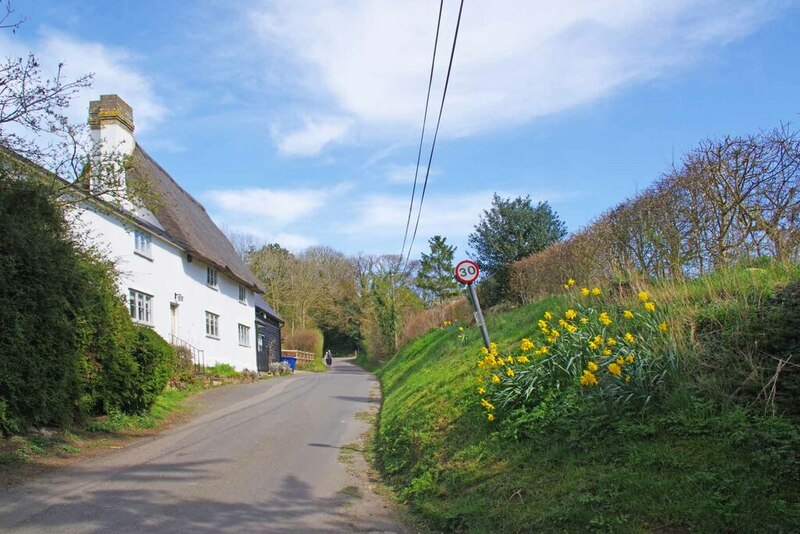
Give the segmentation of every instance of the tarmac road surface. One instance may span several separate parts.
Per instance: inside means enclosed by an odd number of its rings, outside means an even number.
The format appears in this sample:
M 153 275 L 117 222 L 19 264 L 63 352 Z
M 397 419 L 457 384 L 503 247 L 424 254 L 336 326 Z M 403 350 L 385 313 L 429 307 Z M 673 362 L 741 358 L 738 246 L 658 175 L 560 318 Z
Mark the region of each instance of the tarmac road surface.
M 362 507 L 355 502 L 364 496 L 353 476 L 339 458 L 341 447 L 356 442 L 369 425 L 355 414 L 377 407 L 377 383 L 373 375 L 338 359 L 329 373 L 306 373 L 245 385 L 227 386 L 200 394 L 197 414 L 191 421 L 135 443 L 119 451 L 44 475 L 27 484 L 0 493 L 0 531 L 17 533 L 44 532 L 54 533 L 209 532 L 405 532 L 385 505 Z

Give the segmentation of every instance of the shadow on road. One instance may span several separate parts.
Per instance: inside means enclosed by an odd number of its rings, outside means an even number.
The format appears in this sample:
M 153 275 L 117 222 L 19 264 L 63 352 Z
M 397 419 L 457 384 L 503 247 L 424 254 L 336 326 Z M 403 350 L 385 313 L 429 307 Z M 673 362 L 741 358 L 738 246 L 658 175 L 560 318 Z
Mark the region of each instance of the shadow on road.
M 330 367 L 330 371 L 339 374 L 361 375 L 365 375 L 372 374 L 367 371 L 355 365 L 351 364 L 341 364 L 337 365 L 335 361 L 334 364 Z
M 379 399 L 370 397 L 360 396 L 332 396 L 331 398 L 348 401 L 354 402 L 369 403 L 380 403 Z
M 279 489 L 270 488 L 262 495 L 250 495 L 251 502 L 226 502 L 201 497 L 203 490 L 202 480 L 208 478 L 210 465 L 220 461 L 147 465 L 120 472 L 116 470 L 74 473 L 73 477 L 108 478 L 102 489 L 76 492 L 63 496 L 61 500 L 14 525 L 5 524 L 4 533 L 19 530 L 42 532 L 198 532 L 205 533 L 228 532 L 269 532 L 273 533 L 378 531 L 384 530 L 388 526 L 367 518 L 354 525 L 339 510 L 354 497 L 340 493 L 330 498 L 314 497 L 310 485 L 291 475 L 284 478 Z M 27 515 L 20 508 L 31 504 L 25 498 L 11 505 L 0 518 L 0 524 L 15 516 L 22 518 Z M 124 481 L 152 482 L 155 489 L 113 489 L 114 485 Z M 190 482 L 174 491 L 156 489 L 160 482 L 171 480 Z

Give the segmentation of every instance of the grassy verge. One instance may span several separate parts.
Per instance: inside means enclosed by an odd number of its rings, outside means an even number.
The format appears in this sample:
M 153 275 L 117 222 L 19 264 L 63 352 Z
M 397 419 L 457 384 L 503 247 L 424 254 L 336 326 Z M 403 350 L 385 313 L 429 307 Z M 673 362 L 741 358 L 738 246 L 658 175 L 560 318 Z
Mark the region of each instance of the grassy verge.
M 328 367 L 323 362 L 321 357 L 315 357 L 314 361 L 309 362 L 305 362 L 297 361 L 297 369 L 300 370 L 312 372 L 328 372 Z
M 379 465 L 404 500 L 434 529 L 446 531 L 493 532 L 552 531 L 674 532 L 773 531 L 800 531 L 800 432 L 795 412 L 799 403 L 796 368 L 784 367 L 779 388 L 769 384 L 781 360 L 796 354 L 798 325 L 792 315 L 800 303 L 796 286 L 800 271 L 796 265 L 778 265 L 755 269 L 731 269 L 696 281 L 665 284 L 646 288 L 667 314 L 682 371 L 658 403 L 638 412 L 599 409 L 577 385 L 554 393 L 537 404 L 500 414 L 494 423 L 488 422 L 475 394 L 476 361 L 480 359 L 481 338 L 477 329 L 469 329 L 462 340 L 456 326 L 419 337 L 379 370 L 385 396 L 377 439 Z M 569 304 L 560 296 L 487 318 L 490 334 L 504 355 L 519 345 L 520 339 L 537 336 L 537 321 L 546 310 L 563 314 Z M 605 305 L 627 307 L 629 296 L 608 297 Z
M 0 439 L 0 488 L 5 487 L 29 480 L 33 476 L 51 469 L 68 465 L 77 459 L 101 453 L 109 449 L 120 448 L 130 439 L 146 434 L 166 425 L 186 410 L 183 401 L 204 388 L 199 382 L 186 389 L 166 391 L 159 395 L 151 408 L 146 414 L 134 415 L 113 414 L 88 421 L 84 426 L 63 430 L 41 430 L 37 432 Z

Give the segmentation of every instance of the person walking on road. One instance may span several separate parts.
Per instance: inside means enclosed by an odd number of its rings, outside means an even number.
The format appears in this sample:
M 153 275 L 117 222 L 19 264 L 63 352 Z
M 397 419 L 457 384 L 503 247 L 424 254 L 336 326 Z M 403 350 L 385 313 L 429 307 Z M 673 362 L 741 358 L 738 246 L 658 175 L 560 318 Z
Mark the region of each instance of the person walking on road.
M 325 354 L 325 361 L 326 365 L 331 366 L 332 366 L 332 354 L 330 350 L 327 350 Z

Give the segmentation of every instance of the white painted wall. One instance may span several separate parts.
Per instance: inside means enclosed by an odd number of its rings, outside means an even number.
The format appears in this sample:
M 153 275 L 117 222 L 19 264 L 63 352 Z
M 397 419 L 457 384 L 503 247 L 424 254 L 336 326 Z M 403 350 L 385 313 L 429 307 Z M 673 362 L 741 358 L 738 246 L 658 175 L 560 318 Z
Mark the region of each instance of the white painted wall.
M 168 341 L 172 326 L 170 303 L 177 304 L 176 336 L 205 351 L 205 363 L 209 366 L 216 362 L 227 363 L 239 370 L 256 368 L 254 295 L 252 291 L 247 288 L 247 305 L 239 303 L 239 283 L 219 273 L 218 290 L 207 286 L 207 265 L 196 257 L 189 263 L 185 252 L 175 245 L 152 234 L 152 260 L 134 253 L 134 227 L 108 214 L 82 206 L 83 209 L 72 214 L 72 226 L 76 231 L 86 235 L 88 242 L 95 245 L 106 257 L 114 261 L 120 274 L 119 290 L 127 299 L 129 288 L 152 295 L 152 328 Z M 219 340 L 206 336 L 205 314 L 206 310 L 219 315 Z M 249 346 L 239 346 L 238 324 L 250 327 Z M 182 302 L 177 302 L 176 293 L 183 297 Z

